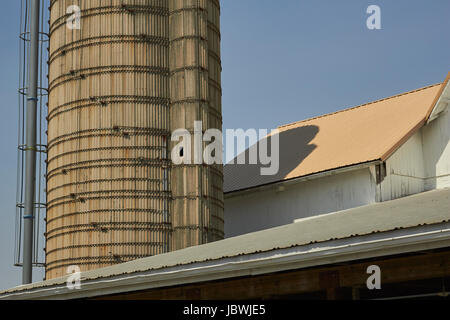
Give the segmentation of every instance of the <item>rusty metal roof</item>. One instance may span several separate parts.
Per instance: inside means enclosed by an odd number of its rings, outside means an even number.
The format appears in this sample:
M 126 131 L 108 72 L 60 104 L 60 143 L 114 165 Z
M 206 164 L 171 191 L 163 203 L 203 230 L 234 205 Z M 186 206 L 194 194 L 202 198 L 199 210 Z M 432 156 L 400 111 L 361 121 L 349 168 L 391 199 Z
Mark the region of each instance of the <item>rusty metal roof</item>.
M 363 236 L 399 230 L 408 230 L 416 227 L 437 225 L 450 222 L 450 189 L 445 189 L 426 192 L 403 198 L 304 219 L 292 224 L 248 234 L 203 245 L 192 247 L 169 253 L 136 260 L 100 269 L 83 272 L 81 277 L 83 281 L 103 279 L 108 283 L 108 278 L 180 266 L 187 267 L 192 264 L 243 256 L 315 244 L 326 243 L 330 241 L 342 239 L 352 239 L 358 236 Z M 0 292 L 0 297 L 16 292 L 30 291 L 41 288 L 47 288 L 51 291 L 54 287 L 64 285 L 68 277 L 64 277 L 22 286 Z
M 341 111 L 286 125 L 279 127 L 280 155 L 280 167 L 279 173 L 273 176 L 264 176 L 260 174 L 260 169 L 264 165 L 256 165 L 228 164 L 224 166 L 224 192 L 232 192 L 272 183 L 288 180 L 335 169 L 378 160 L 384 161 L 394 152 L 417 130 L 424 125 L 441 93 L 448 82 L 450 73 L 445 82 L 398 95 Z M 259 143 L 245 151 L 247 159 L 250 151 L 257 147 Z

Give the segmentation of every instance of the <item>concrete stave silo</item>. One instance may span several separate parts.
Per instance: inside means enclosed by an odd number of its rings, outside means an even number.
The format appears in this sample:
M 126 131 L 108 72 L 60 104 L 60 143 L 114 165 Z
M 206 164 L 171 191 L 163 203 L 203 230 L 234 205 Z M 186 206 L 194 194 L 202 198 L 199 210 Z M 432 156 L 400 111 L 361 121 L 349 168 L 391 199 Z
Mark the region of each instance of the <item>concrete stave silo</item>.
M 220 51 L 220 26 L 219 22 L 220 6 L 218 1 L 206 0 L 171 0 L 169 5 L 170 15 L 170 75 L 171 113 L 170 120 L 172 129 L 185 128 L 191 133 L 191 141 L 194 141 L 194 121 L 201 121 L 203 131 L 212 128 L 222 129 L 220 76 L 221 72 Z M 171 177 L 173 204 L 173 249 L 179 249 L 188 246 L 202 244 L 223 238 L 223 195 L 222 190 L 223 180 L 222 165 L 183 164 L 172 166 Z
M 48 132 L 46 263 L 46 278 L 54 278 L 66 274 L 67 266 L 76 265 L 84 271 L 220 239 L 223 235 L 222 165 L 172 166 L 170 159 L 170 132 L 180 127 L 191 128 L 195 119 L 203 122 L 205 128 L 221 128 L 219 1 L 215 0 L 135 0 L 87 1 L 52 0 L 50 7 L 49 97 Z M 179 99 L 178 74 L 192 72 L 197 72 L 184 82 L 189 86 L 201 85 L 201 94 Z M 79 30 L 67 28 L 67 7 L 77 4 L 81 10 L 81 25 Z M 184 50 L 188 45 L 175 46 L 175 42 L 191 41 L 204 48 L 201 63 Z M 196 34 L 176 21 L 188 15 L 194 21 L 203 23 L 202 34 Z M 187 106 L 198 104 L 193 110 Z M 192 123 L 180 121 L 188 118 Z M 184 39 L 175 39 L 179 34 Z

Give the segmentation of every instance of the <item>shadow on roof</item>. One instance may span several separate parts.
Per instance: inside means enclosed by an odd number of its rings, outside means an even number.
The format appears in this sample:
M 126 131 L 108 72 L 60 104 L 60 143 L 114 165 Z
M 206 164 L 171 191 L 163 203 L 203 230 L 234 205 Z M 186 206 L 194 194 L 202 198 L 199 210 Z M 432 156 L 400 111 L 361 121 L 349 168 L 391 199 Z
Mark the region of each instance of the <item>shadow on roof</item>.
M 309 144 L 319 132 L 319 127 L 314 125 L 307 125 L 280 132 L 279 135 L 279 170 L 277 174 L 273 175 L 261 175 L 261 168 L 266 168 L 270 165 L 262 165 L 258 159 L 258 164 L 248 164 L 251 152 L 257 154 L 261 146 L 267 145 L 268 154 L 270 155 L 271 145 L 271 137 L 264 138 L 249 148 L 224 167 L 224 192 L 246 189 L 252 187 L 276 182 L 282 180 L 318 147 L 314 144 Z M 245 156 L 245 164 L 237 164 L 237 158 Z

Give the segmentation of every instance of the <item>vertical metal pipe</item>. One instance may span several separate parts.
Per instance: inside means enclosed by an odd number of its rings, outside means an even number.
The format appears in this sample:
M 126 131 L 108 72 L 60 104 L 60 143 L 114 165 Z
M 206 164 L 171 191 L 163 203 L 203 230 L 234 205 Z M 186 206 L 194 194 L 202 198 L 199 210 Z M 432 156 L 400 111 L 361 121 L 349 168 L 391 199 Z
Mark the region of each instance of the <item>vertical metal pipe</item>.
M 30 0 L 29 20 L 30 26 L 30 44 L 28 54 L 28 74 L 27 97 L 26 122 L 26 148 L 25 152 L 26 158 L 25 197 L 24 226 L 24 240 L 23 263 L 23 284 L 27 284 L 32 282 L 33 243 L 34 219 L 35 183 L 36 175 L 36 121 L 38 93 L 38 86 L 39 30 L 40 0 Z

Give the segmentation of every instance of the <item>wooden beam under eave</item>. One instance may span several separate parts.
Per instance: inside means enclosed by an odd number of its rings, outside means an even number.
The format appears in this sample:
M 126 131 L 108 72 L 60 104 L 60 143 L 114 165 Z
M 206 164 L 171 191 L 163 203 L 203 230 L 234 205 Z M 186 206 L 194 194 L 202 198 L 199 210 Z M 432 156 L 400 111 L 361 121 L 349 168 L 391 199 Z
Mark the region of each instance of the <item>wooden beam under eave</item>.
M 325 266 L 265 275 L 215 281 L 168 288 L 163 288 L 98 298 L 120 300 L 124 299 L 141 300 L 188 300 L 192 299 L 199 300 L 228 300 L 273 299 L 280 298 L 284 296 L 323 292 L 326 298 L 332 300 L 350 299 L 359 300 L 359 289 L 366 289 L 366 281 L 370 275 L 366 272 L 369 265 L 378 265 L 381 270 L 381 284 L 389 284 L 402 283 L 411 281 L 450 277 L 450 247 L 443 251 L 436 252 L 430 251 L 426 254 L 422 252 L 412 255 L 375 259 L 335 266 Z

